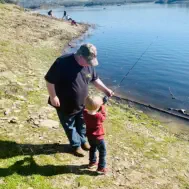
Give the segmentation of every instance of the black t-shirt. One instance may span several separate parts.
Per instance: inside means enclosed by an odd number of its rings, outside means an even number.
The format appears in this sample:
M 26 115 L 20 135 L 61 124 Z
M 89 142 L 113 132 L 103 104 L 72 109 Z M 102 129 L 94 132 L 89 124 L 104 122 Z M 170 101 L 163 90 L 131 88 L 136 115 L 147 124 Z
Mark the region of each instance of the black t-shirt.
M 49 70 L 45 76 L 45 79 L 50 83 L 55 84 L 55 89 L 56 93 L 59 98 L 60 102 L 60 110 L 64 112 L 63 113 L 67 115 L 71 115 L 76 113 L 83 109 L 83 107 L 84 101 L 88 94 L 88 85 L 89 83 L 98 79 L 98 76 L 94 68 L 95 67 L 90 66 L 86 67 L 80 66 L 77 62 L 74 57 L 74 53 L 70 55 L 64 56 L 59 57 L 54 63 Z

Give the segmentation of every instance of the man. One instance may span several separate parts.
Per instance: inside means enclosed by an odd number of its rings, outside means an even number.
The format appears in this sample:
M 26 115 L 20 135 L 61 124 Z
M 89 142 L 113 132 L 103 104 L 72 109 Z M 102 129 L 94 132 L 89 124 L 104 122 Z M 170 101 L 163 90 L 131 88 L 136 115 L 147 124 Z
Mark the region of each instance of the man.
M 62 19 L 65 18 L 66 18 L 66 14 L 67 14 L 65 10 L 64 9 L 64 13 Z
M 48 13 L 49 16 L 53 17 L 52 11 L 51 9 Z
M 84 44 L 79 48 L 75 54 L 68 55 L 59 57 L 50 68 L 45 77 L 48 91 L 50 96 L 49 103 L 56 108 L 58 116 L 67 136 L 76 156 L 83 157 L 84 155 L 84 150 L 88 151 L 90 148 L 89 144 L 86 141 L 86 130 L 84 122 L 83 115 L 84 101 L 88 94 L 88 84 L 91 82 L 99 89 L 109 96 L 112 96 L 113 92 L 102 83 L 93 67 L 98 65 L 97 56 L 97 51 L 95 46 L 91 44 Z

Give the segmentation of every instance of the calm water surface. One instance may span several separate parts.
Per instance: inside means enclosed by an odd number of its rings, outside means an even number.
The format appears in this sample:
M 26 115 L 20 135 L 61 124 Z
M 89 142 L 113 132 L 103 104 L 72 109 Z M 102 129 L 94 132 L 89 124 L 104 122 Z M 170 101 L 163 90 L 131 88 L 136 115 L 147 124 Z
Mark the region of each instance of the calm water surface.
M 97 46 L 98 52 L 98 57 L 100 64 L 97 68 L 99 74 L 101 78 L 105 83 L 113 88 L 116 86 L 125 74 L 137 60 L 149 45 L 153 42 L 149 49 L 144 55 L 140 61 L 124 81 L 121 87 L 117 91 L 128 98 L 167 109 L 169 107 L 181 109 L 189 109 L 189 8 L 176 5 L 172 6 L 168 5 L 148 4 L 133 4 L 122 6 L 94 7 L 66 8 L 68 14 L 77 21 L 97 24 L 97 28 L 93 31 L 92 35 L 88 36 L 84 41 L 93 43 Z M 52 9 L 56 17 L 62 17 L 64 8 Z M 40 10 L 41 13 L 46 14 L 48 10 Z M 171 92 L 177 98 L 172 100 Z

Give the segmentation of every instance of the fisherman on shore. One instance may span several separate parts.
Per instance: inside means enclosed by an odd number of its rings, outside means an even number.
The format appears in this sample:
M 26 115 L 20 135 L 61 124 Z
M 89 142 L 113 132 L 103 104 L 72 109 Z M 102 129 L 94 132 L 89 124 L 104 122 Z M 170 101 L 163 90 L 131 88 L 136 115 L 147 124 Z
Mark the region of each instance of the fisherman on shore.
M 77 24 L 75 20 L 72 20 L 71 23 L 72 26 L 77 26 Z
M 62 19 L 65 18 L 66 18 L 67 13 L 64 9 L 64 13 Z
M 52 11 L 51 9 L 48 13 L 49 16 L 53 17 Z

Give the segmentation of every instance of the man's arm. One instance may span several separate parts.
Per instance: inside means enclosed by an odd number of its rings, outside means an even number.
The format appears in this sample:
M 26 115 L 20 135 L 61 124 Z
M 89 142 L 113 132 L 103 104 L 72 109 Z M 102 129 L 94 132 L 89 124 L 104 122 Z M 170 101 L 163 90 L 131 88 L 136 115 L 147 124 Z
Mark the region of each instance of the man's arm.
M 97 80 L 96 78 L 96 80 L 92 82 L 95 86 L 97 88 L 103 92 L 108 96 L 112 96 L 113 95 L 113 91 L 105 86 L 103 82 L 98 78 Z
M 60 107 L 60 102 L 58 97 L 56 96 L 55 85 L 50 83 L 47 81 L 46 80 L 46 84 L 50 98 L 51 104 L 56 107 Z

